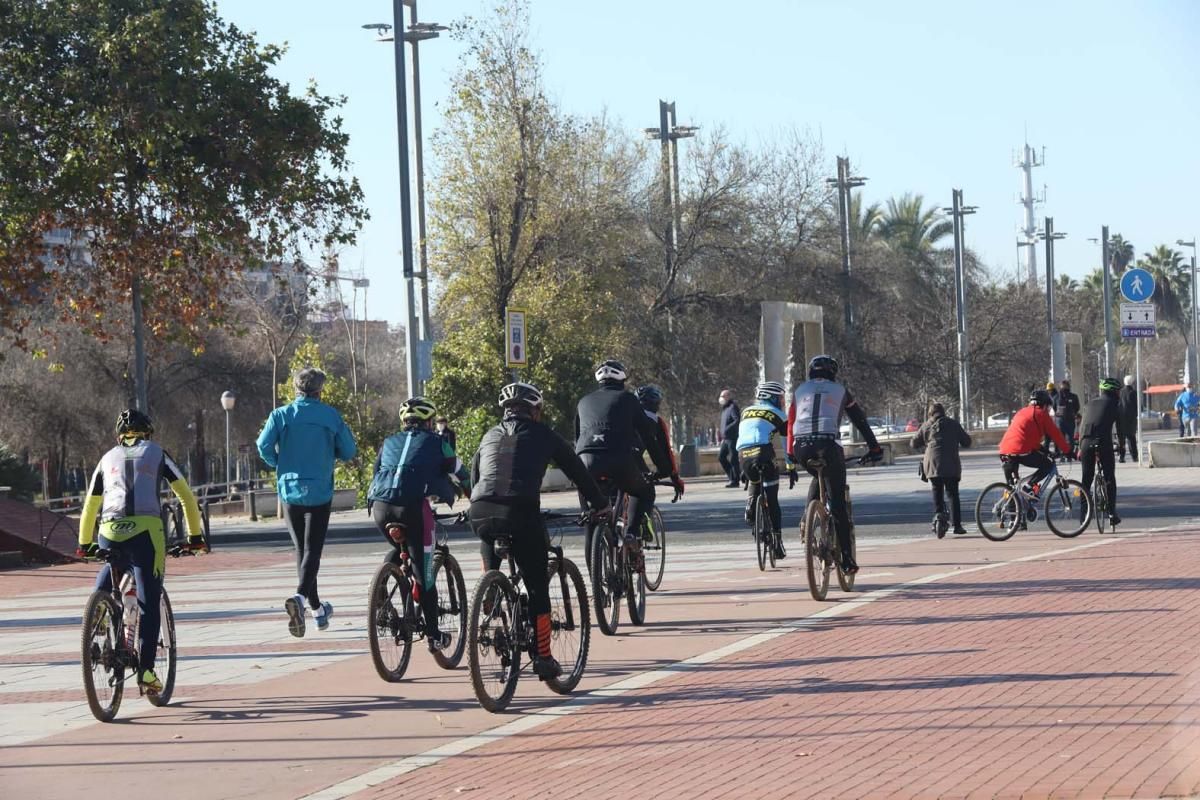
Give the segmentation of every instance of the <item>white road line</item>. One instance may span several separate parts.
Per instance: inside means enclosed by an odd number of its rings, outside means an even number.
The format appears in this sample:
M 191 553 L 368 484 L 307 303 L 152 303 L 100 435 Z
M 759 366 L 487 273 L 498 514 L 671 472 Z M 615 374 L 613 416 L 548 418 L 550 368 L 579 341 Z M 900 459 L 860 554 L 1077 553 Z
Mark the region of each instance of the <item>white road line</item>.
M 721 647 L 678 662 L 668 667 L 636 674 L 608 686 L 571 699 L 563 703 L 527 715 L 487 731 L 460 739 L 380 767 L 303 797 L 301 800 L 339 800 L 394 778 L 540 726 L 575 712 L 597 702 L 643 688 L 725 658 L 826 619 L 843 615 L 875 601 L 891 596 L 912 587 L 933 583 L 945 579 L 1020 563 L 1044 559 L 1101 546 L 1133 537 L 1128 535 L 1120 538 L 1103 539 L 1059 550 L 930 575 L 863 595 L 827 608 L 783 626 L 738 640 Z

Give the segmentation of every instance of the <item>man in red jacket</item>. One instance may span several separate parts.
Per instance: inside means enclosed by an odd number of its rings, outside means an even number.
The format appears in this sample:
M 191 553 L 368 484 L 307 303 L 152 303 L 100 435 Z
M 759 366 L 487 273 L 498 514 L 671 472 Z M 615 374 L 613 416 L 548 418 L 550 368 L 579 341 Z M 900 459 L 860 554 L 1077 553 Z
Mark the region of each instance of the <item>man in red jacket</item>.
M 1073 451 L 1047 411 L 1051 399 L 1047 390 L 1037 389 L 1031 393 L 1029 405 L 1016 413 L 999 445 L 999 450 L 1006 479 L 1011 481 L 1020 465 L 1035 468 L 1035 472 L 1027 482 L 1030 487 L 1036 487 L 1052 470 L 1053 462 L 1040 448 L 1044 437 L 1049 437 L 1061 453 L 1074 457 Z

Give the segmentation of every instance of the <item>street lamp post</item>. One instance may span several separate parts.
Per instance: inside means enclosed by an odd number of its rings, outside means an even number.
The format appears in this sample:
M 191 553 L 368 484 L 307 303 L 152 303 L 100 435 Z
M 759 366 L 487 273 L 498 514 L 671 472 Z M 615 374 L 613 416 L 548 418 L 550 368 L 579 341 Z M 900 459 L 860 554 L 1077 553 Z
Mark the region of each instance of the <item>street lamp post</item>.
M 1192 248 L 1191 267 L 1191 292 L 1192 328 L 1192 356 L 1189 362 L 1191 370 L 1189 376 L 1192 381 L 1200 380 L 1200 325 L 1197 314 L 1197 299 L 1200 294 L 1197 287 L 1197 246 L 1195 236 L 1190 242 L 1180 239 L 1175 243 L 1179 246 Z
M 1055 317 L 1054 294 L 1054 241 L 1066 237 L 1067 233 L 1056 233 L 1053 229 L 1053 217 L 1046 217 L 1044 221 L 1044 229 L 1038 236 L 1046 241 L 1046 297 L 1048 334 L 1051 354 L 1050 365 L 1050 379 L 1056 383 L 1060 382 L 1064 376 L 1064 365 L 1059 363 Z
M 230 413 L 234 408 L 236 400 L 236 395 L 230 391 L 225 391 L 221 396 L 220 400 L 225 413 L 225 475 L 226 493 L 231 494 L 230 484 L 231 482 Z
M 837 157 L 837 177 L 826 180 L 827 185 L 836 187 L 838 191 L 838 201 L 843 269 L 843 293 L 845 328 L 848 333 L 854 326 L 854 318 L 850 287 L 851 266 L 850 253 L 850 222 L 849 217 L 851 201 L 850 192 L 852 188 L 864 185 L 867 179 L 850 175 L 850 166 L 848 157 Z
M 966 429 L 971 427 L 969 403 L 970 391 L 968 363 L 968 335 L 966 315 L 966 286 L 964 262 L 965 238 L 965 216 L 976 213 L 977 206 L 964 206 L 962 202 L 962 189 L 952 189 L 952 214 L 953 221 L 954 255 L 958 357 L 959 419 Z

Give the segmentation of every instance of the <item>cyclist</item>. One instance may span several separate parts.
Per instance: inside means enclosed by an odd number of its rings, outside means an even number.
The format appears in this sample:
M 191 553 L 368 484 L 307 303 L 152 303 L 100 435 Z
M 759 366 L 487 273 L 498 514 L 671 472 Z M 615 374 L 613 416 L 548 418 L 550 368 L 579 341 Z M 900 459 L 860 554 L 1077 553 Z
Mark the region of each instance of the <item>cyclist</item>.
M 393 548 L 385 560 L 399 566 L 402 543 L 392 540 L 387 531 L 388 524 L 399 523 L 405 530 L 404 545 L 413 564 L 420 588 L 420 599 L 430 649 L 444 650 L 451 642 L 450 634 L 440 631 L 437 592 L 432 572 L 435 527 L 433 513 L 427 498 L 433 495 L 449 505 L 457 494 L 450 478 L 469 486 L 469 475 L 448 442 L 432 429 L 432 421 L 436 411 L 434 405 L 422 396 L 405 400 L 399 410 L 403 431 L 386 438 L 379 451 L 368 495 L 368 510 L 380 531 Z
M 540 491 L 547 465 L 553 461 L 576 486 L 593 511 L 607 512 L 607 500 L 571 445 L 541 421 L 543 399 L 539 390 L 530 384 L 512 383 L 502 388 L 498 401 L 503 411 L 503 421 L 485 433 L 474 456 L 470 475 L 473 486 L 469 516 L 472 529 L 482 542 L 481 549 L 485 569 L 499 569 L 501 560 L 494 552 L 494 539 L 502 534 L 511 538 L 511 553 L 525 581 L 537 637 L 538 657 L 533 660 L 534 672 L 542 679 L 558 677 L 562 670 L 550 652 L 551 632 L 548 563 L 548 536 L 540 510 Z
M 1011 481 L 1015 478 L 1019 464 L 1036 469 L 1034 473 L 1023 487 L 1026 492 L 1036 497 L 1041 482 L 1053 469 L 1053 462 L 1041 448 L 1043 437 L 1049 437 L 1061 453 L 1070 457 L 1074 456 L 1068 443 L 1047 411 L 1052 401 L 1047 390 L 1037 389 L 1030 393 L 1029 404 L 1014 415 L 999 445 L 999 451 L 1006 480 Z
M 99 572 L 95 585 L 98 590 L 111 591 L 113 564 L 122 570 L 132 569 L 140 608 L 138 684 L 147 695 L 157 696 L 164 685 L 154 671 L 161 620 L 160 603 L 165 567 L 166 548 L 159 494 L 159 483 L 165 479 L 183 505 L 188 533 L 188 547 L 199 550 L 203 545 L 200 510 L 181 470 L 158 444 L 150 440 L 153 430 L 151 420 L 137 408 L 120 412 L 116 425 L 118 444 L 102 457 L 92 477 L 79 521 L 77 557 L 93 556 L 101 548 L 109 551 L 108 563 Z M 100 521 L 99 544 L 92 540 L 97 517 Z
M 742 410 L 737 439 L 737 443 L 742 479 L 749 483 L 750 496 L 747 502 L 745 514 L 747 523 L 753 521 L 754 509 L 761 491 L 766 493 L 770 513 L 771 529 L 775 536 L 776 559 L 784 559 L 786 552 L 782 544 L 782 517 L 779 502 L 779 476 L 773 443 L 776 434 L 787 436 L 787 422 L 783 410 L 785 390 L 782 384 L 774 381 L 766 381 L 758 384 L 755 391 L 756 403 Z M 784 453 L 791 488 L 796 481 L 795 465 L 789 454 Z
M 812 358 L 808 366 L 808 380 L 797 388 L 788 414 L 787 451 L 793 462 L 802 465 L 813 477 L 809 491 L 809 500 L 820 498 L 815 469 L 809 466 L 810 461 L 819 457 L 825 461 L 825 476 L 830 494 L 829 499 L 842 559 L 842 571 L 847 574 L 854 574 L 859 569 L 852 552 L 850 522 L 845 502 L 847 481 L 844 453 L 839 442 L 841 421 L 844 415 L 858 429 L 868 445 L 867 460 L 878 461 L 882 456 L 882 449 L 868 423 L 866 415 L 845 386 L 837 381 L 839 362 L 827 355 L 819 355 Z
M 659 411 L 663 397 L 661 389 L 654 385 L 648 385 L 637 388 L 635 394 L 646 414 L 656 425 L 657 440 L 667 454 L 671 464 L 670 479 L 676 491 L 676 498 L 683 495 L 685 490 L 685 485 L 678 472 L 678 466 L 670 439 L 669 428 L 665 420 L 660 416 Z M 644 452 L 644 447 L 640 449 Z
M 640 442 L 647 449 L 657 470 L 656 477 L 672 474 L 672 463 L 658 436 L 659 427 L 646 415 L 634 395 L 625 390 L 626 372 L 622 363 L 607 359 L 597 367 L 594 376 L 601 387 L 579 400 L 574 423 L 576 452 L 593 477 L 606 476 L 627 495 L 627 526 L 625 530 L 625 542 L 631 549 L 640 550 L 640 537 L 634 534 L 641 530 L 642 519 L 655 502 L 653 488 L 643 475 L 645 465 L 635 451 Z M 585 555 L 590 556 L 593 526 L 588 526 L 585 538 Z
M 1085 489 L 1090 491 L 1095 474 L 1095 462 L 1094 453 L 1098 454 L 1102 473 L 1109 499 L 1110 524 L 1115 527 L 1121 521 L 1116 511 L 1116 497 L 1115 462 L 1112 444 L 1114 431 L 1120 420 L 1119 401 L 1120 382 L 1113 378 L 1102 378 L 1099 384 L 1101 394 L 1086 405 L 1082 414 L 1080 455 L 1082 462 L 1082 474 L 1081 481 Z

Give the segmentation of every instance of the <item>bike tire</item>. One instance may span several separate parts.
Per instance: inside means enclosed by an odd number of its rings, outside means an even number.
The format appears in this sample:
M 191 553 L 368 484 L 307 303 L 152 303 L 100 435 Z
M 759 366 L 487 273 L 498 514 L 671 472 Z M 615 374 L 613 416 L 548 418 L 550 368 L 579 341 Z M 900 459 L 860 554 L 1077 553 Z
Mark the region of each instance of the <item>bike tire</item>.
M 552 560 L 550 571 L 551 625 L 551 647 L 553 655 L 563 669 L 563 674 L 556 678 L 547 679 L 546 685 L 557 694 L 569 694 L 576 688 L 582 677 L 586 666 L 590 643 L 590 624 L 587 593 L 581 573 L 572 561 L 565 558 L 556 567 Z M 564 596 L 558 569 L 562 571 L 566 588 Z M 570 619 L 565 611 L 570 608 Z
M 155 664 L 155 672 L 163 683 L 163 690 L 156 695 L 147 695 L 148 702 L 157 707 L 167 706 L 172 696 L 176 678 L 177 666 L 177 645 L 173 612 L 167 591 L 164 586 L 160 599 L 160 625 Z
M 1108 523 L 1108 500 L 1104 482 L 1101 475 L 1097 475 L 1095 479 L 1097 482 L 1095 489 L 1094 500 L 1092 508 L 1092 512 L 1095 518 L 1098 531 L 1100 534 L 1104 534 Z
M 468 660 L 474 694 L 482 707 L 492 713 L 502 712 L 513 698 L 521 667 L 521 648 L 519 643 L 520 609 L 516 590 L 507 576 L 498 570 L 489 570 L 480 579 L 476 586 L 472 601 L 468 634 Z
M 592 586 L 592 597 L 597 623 L 603 634 L 611 636 L 615 634 L 618 627 L 621 595 L 619 588 L 620 581 L 613 553 L 613 549 L 610 545 L 612 530 L 608 525 L 598 525 L 593 536 L 590 577 Z
M 389 562 L 379 565 L 369 589 L 368 616 L 368 639 L 373 663 L 380 678 L 388 682 L 399 682 L 403 677 L 411 660 L 412 642 L 411 610 L 412 602 L 410 584 L 399 567 Z
M 658 591 L 665 573 L 665 566 L 667 531 L 657 504 L 646 517 L 649 528 L 650 540 L 643 539 L 643 551 L 646 561 L 646 587 L 650 592 Z
M 827 596 L 829 581 L 829 574 L 821 554 L 821 548 L 824 541 L 826 522 L 820 509 L 820 500 L 811 500 L 806 508 L 802 534 L 805 544 L 806 572 L 810 593 L 814 600 L 824 601 Z
M 1064 479 L 1063 483 L 1055 483 L 1046 493 L 1043 505 L 1043 510 L 1047 524 L 1054 534 L 1062 538 L 1074 538 L 1083 532 L 1091 523 L 1091 498 L 1080 482 L 1072 479 Z
M 442 632 L 451 634 L 451 645 L 446 650 L 433 650 L 432 654 L 436 663 L 445 670 L 455 669 L 460 663 L 465 651 L 468 611 L 465 584 L 461 569 L 456 559 L 449 553 L 445 553 L 444 557 L 435 562 L 433 580 L 437 590 L 439 609 L 439 627 Z
M 202 518 L 201 531 L 203 542 L 203 551 L 206 555 L 212 552 L 210 525 L 209 516 L 201 507 L 201 516 Z
M 118 712 L 123 696 L 125 666 L 120 663 L 121 639 L 124 635 L 121 609 L 107 592 L 96 590 L 89 596 L 83 615 L 81 629 L 81 662 L 85 692 L 89 708 L 98 721 L 111 722 Z
M 1018 528 L 1022 517 L 1021 504 L 1014 489 L 1005 482 L 995 482 L 985 487 L 978 496 L 975 506 L 975 519 L 977 527 L 983 536 L 991 541 L 998 542 L 1005 541 L 1013 536 Z
M 626 560 L 625 582 L 626 588 L 626 598 L 631 624 L 639 626 L 644 625 L 646 613 L 646 600 L 647 592 L 644 571 L 635 571 L 629 563 L 632 554 L 626 553 Z
M 847 574 L 843 572 L 839 562 L 836 568 L 836 572 L 839 588 L 844 592 L 851 593 L 854 589 L 856 574 Z M 856 543 L 856 538 L 852 527 L 850 532 L 851 550 L 854 557 L 855 563 L 857 563 Z
M 766 529 L 767 521 L 763 514 L 762 506 L 756 503 L 754 509 L 753 532 L 757 561 L 760 571 L 765 571 L 767 558 L 767 552 L 770 546 L 770 534 Z

